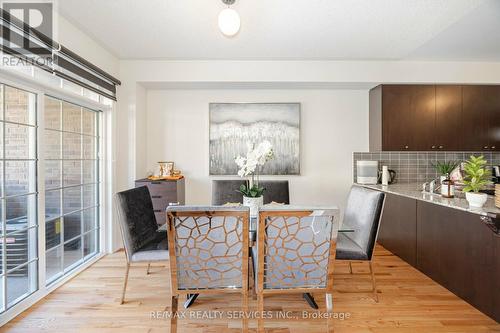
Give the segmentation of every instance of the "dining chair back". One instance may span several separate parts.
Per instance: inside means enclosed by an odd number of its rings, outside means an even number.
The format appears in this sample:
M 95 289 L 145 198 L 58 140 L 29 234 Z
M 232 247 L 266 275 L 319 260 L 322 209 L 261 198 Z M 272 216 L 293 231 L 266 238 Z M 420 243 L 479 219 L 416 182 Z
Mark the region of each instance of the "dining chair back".
M 336 259 L 347 261 L 349 265 L 349 273 L 353 275 L 352 263 L 359 262 L 368 262 L 369 268 L 369 273 L 372 279 L 372 289 L 374 300 L 378 303 L 378 297 L 376 287 L 375 277 L 372 265 L 372 260 L 382 214 L 385 196 L 383 192 L 368 189 L 358 186 L 353 186 L 350 191 L 342 225 L 347 228 L 355 230 L 351 233 L 340 233 L 338 239 Z
M 331 309 L 331 294 L 333 290 L 333 276 L 336 248 L 336 242 L 339 225 L 338 218 L 338 209 L 334 207 L 307 207 L 277 206 L 275 207 L 264 207 L 260 210 L 257 234 L 257 259 L 257 288 L 259 310 L 264 311 L 264 295 L 287 293 L 302 293 L 311 305 L 311 301 L 315 304 L 310 293 L 315 292 L 324 292 L 327 296 L 327 302 L 329 310 Z
M 243 195 L 237 191 L 244 182 L 240 179 L 238 180 L 212 180 L 212 205 L 218 206 L 219 205 L 223 205 L 229 203 L 243 203 Z M 285 204 L 290 204 L 289 191 L 289 182 L 286 180 L 267 180 L 265 181 L 260 181 L 260 186 L 266 188 L 263 197 L 264 205 L 273 202 Z
M 343 226 L 356 231 L 347 235 L 361 249 L 367 260 L 371 260 L 379 227 L 380 217 L 381 217 L 385 194 L 382 192 L 371 190 L 357 186 L 353 186 L 350 191 L 344 216 L 343 222 Z
M 176 312 L 179 295 L 226 293 L 240 293 L 242 297 L 242 303 L 243 311 L 247 311 L 248 301 L 249 214 L 249 207 L 217 207 L 172 206 L 167 208 L 167 226 L 170 260 L 171 287 L 172 293 L 172 313 Z M 172 318 L 172 325 L 176 325 L 176 318 Z
M 167 242 L 166 233 L 158 232 L 158 227 L 149 190 L 146 186 L 143 186 L 116 193 L 115 199 L 118 221 L 125 250 L 127 263 L 121 301 L 123 305 L 127 285 L 129 269 L 132 263 L 147 262 L 148 264 L 147 274 L 149 274 L 149 267 L 151 262 L 164 261 L 168 260 Z

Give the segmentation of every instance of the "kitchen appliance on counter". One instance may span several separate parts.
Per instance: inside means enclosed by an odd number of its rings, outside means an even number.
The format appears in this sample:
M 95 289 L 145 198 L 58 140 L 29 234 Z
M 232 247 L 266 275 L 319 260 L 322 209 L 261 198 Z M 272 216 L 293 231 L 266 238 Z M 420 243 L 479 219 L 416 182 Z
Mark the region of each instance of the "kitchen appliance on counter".
M 500 166 L 493 166 L 492 169 L 492 179 L 495 185 L 500 183 Z
M 369 185 L 376 185 L 378 182 L 379 171 L 378 166 L 378 161 L 357 160 L 357 177 L 356 181 L 358 184 Z
M 396 183 L 396 171 L 391 169 L 387 169 L 388 175 L 388 185 Z M 380 171 L 379 172 L 378 179 L 378 183 L 382 183 L 383 171 L 384 170 Z

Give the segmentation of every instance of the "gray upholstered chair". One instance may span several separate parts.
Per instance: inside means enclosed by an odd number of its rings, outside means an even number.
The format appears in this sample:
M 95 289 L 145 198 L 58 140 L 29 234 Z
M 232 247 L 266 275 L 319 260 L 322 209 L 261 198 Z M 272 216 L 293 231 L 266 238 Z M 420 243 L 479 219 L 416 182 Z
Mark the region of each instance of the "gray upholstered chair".
M 248 310 L 248 297 L 249 207 L 206 207 L 172 206 L 167 208 L 167 227 L 170 258 L 171 286 L 171 309 L 172 313 L 171 330 L 174 331 L 177 323 L 176 314 L 179 295 L 185 295 L 193 300 L 200 294 L 229 293 L 240 293 L 242 297 L 242 307 L 244 312 Z M 242 324 L 247 325 L 246 320 Z
M 343 261 L 348 261 L 349 267 L 349 273 L 353 275 L 352 266 L 352 262 L 368 262 L 369 268 L 369 274 L 371 275 L 373 298 L 378 303 L 378 298 L 374 273 L 372 265 L 372 260 L 381 218 L 385 196 L 382 192 L 371 190 L 357 186 L 353 186 L 350 192 L 344 216 L 342 227 L 354 230 L 354 232 L 346 233 L 339 233 L 336 254 L 336 260 Z
M 301 293 L 312 308 L 319 308 L 310 293 L 323 291 L 326 295 L 328 311 L 332 310 L 333 275 L 337 234 L 339 225 L 338 217 L 338 209 L 334 207 L 307 207 L 278 206 L 274 207 L 264 207 L 259 212 L 258 236 L 257 247 L 252 248 L 253 253 L 254 266 L 257 274 L 256 288 L 258 297 L 258 311 L 264 311 L 264 295 L 291 293 Z M 259 328 L 263 323 L 259 321 Z
M 148 263 L 148 268 L 147 273 L 149 274 L 150 262 L 166 261 L 169 259 L 168 254 L 168 244 L 165 232 L 157 232 L 158 228 L 148 187 L 144 186 L 117 193 L 115 197 L 118 216 L 118 220 L 124 244 L 127 262 L 126 270 L 121 300 L 122 305 L 124 302 L 128 279 L 129 268 L 132 263 Z
M 243 183 L 245 182 L 240 179 L 238 180 L 212 180 L 212 205 L 223 205 L 227 203 L 242 203 L 243 199 L 242 193 L 236 192 Z M 277 181 L 260 181 L 260 185 L 267 189 L 264 193 L 264 204 L 275 202 L 285 204 L 290 204 L 289 191 L 289 182 L 286 180 L 279 180 Z

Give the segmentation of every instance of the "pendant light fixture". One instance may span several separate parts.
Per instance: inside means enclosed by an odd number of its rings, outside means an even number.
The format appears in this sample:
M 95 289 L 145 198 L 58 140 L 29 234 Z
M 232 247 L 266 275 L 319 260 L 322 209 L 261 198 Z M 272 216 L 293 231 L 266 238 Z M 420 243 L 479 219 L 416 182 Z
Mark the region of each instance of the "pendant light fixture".
M 223 9 L 220 13 L 218 17 L 218 25 L 220 30 L 225 36 L 229 37 L 233 37 L 239 32 L 241 23 L 239 14 L 228 6 L 235 4 L 235 0 L 222 0 L 223 3 L 229 7 Z

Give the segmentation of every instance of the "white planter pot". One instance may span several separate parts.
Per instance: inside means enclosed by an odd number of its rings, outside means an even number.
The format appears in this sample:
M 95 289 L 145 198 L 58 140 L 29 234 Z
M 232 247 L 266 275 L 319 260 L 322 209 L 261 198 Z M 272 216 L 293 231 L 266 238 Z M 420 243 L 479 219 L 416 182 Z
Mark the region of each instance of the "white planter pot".
M 483 193 L 466 192 L 466 198 L 471 208 L 479 208 L 483 207 L 487 200 L 487 194 Z
M 250 216 L 253 217 L 257 217 L 259 210 L 260 207 L 263 206 L 263 196 L 258 197 L 256 198 L 243 196 L 243 205 L 249 207 L 250 209 Z

